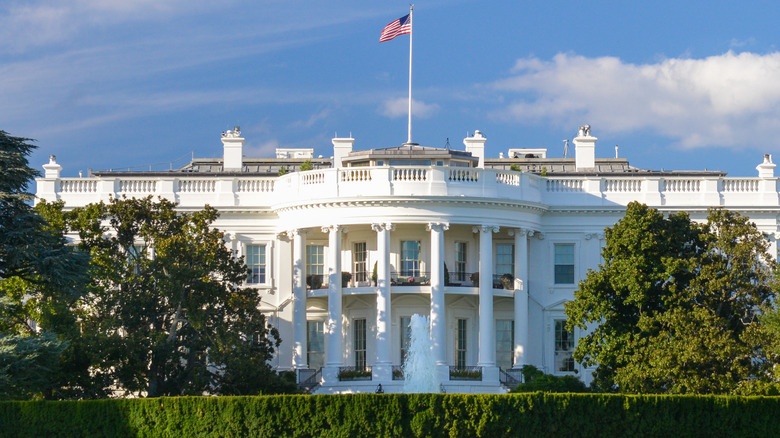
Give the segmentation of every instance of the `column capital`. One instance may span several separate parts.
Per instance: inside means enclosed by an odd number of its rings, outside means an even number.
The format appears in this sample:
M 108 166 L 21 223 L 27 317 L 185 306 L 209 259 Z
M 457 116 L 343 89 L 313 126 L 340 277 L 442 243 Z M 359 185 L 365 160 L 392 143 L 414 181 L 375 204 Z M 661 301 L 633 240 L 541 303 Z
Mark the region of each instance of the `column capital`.
M 287 230 L 285 233 L 287 234 L 288 238 L 293 239 L 297 236 L 306 236 L 309 234 L 309 230 L 305 229 L 290 229 L 292 230 Z
M 236 237 L 235 233 L 226 232 L 224 233 L 223 234 L 223 240 L 225 243 L 229 243 L 235 239 L 236 239 Z
M 431 222 L 426 224 L 426 231 L 433 231 L 431 230 L 440 231 L 446 231 L 450 228 L 448 223 L 435 223 Z
M 341 225 L 333 224 L 335 225 L 331 225 L 323 226 L 321 228 L 322 232 L 326 233 L 333 232 L 337 232 L 346 233 L 348 228 L 342 225 Z
M 473 233 L 496 233 L 500 230 L 500 226 L 488 225 L 477 225 L 479 226 L 474 226 L 472 229 Z
M 522 237 L 526 236 L 529 237 L 533 237 L 536 232 L 535 230 L 527 228 L 518 228 L 514 229 L 511 229 L 506 232 L 510 236 L 515 236 Z
M 395 224 L 389 223 L 372 223 L 371 227 L 374 231 L 378 232 L 383 231 L 393 231 L 395 228 Z

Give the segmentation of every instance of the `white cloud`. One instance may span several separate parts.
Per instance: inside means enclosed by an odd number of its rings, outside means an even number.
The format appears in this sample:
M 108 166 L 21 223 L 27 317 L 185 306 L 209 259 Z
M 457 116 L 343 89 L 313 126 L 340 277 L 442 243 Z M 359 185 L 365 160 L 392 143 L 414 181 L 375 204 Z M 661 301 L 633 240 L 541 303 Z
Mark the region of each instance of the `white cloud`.
M 171 0 L 137 0 L 127 1 L 105 0 L 36 0 L 23 2 L 18 0 L 6 2 L 0 9 L 0 50 L 10 52 L 22 52 L 29 48 L 55 43 L 62 43 L 80 34 L 88 27 L 106 27 L 118 23 L 142 20 L 155 20 L 164 19 L 173 14 L 192 13 L 201 9 L 206 3 L 199 1 Z
M 257 143 L 258 142 L 247 141 L 247 143 L 243 149 L 243 155 L 249 157 L 275 157 L 276 148 L 281 147 L 281 145 L 279 141 L 275 139 L 265 141 Z
M 330 117 L 331 111 L 326 108 L 316 113 L 311 115 L 307 120 L 302 120 L 296 121 L 291 124 L 292 127 L 297 127 L 310 128 L 320 121 L 327 119 L 329 115 Z
M 385 101 L 380 109 L 381 114 L 387 117 L 394 118 L 408 115 L 408 98 L 398 98 L 396 99 L 389 99 Z M 412 112 L 413 116 L 421 118 L 428 118 L 435 114 L 441 108 L 436 104 L 427 104 L 418 100 L 412 99 Z
M 493 115 L 497 118 L 514 121 L 531 122 L 546 121 L 570 127 L 588 123 L 594 126 L 594 134 L 598 135 L 599 129 L 617 132 L 648 130 L 676 140 L 684 147 L 717 146 L 758 146 L 780 130 L 780 52 L 763 55 L 728 52 L 722 55 L 699 59 L 665 59 L 653 64 L 634 65 L 613 57 L 588 58 L 583 56 L 560 54 L 548 62 L 533 57 L 518 60 L 513 70 L 514 76 L 495 82 L 492 88 L 506 95 L 509 104 Z

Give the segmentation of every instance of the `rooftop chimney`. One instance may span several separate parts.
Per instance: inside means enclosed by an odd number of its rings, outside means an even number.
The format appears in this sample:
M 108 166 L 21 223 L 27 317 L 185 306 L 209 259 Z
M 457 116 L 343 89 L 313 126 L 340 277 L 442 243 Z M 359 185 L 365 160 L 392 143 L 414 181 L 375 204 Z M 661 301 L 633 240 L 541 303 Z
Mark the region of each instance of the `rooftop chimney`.
M 339 168 L 343 167 L 342 160 L 344 157 L 348 156 L 350 152 L 352 152 L 355 139 L 350 137 L 348 138 L 337 138 L 332 138 L 333 150 L 333 157 L 332 164 L 333 168 Z
M 235 126 L 233 130 L 228 130 L 222 133 L 222 140 L 224 152 L 223 159 L 223 171 L 241 171 L 242 167 L 243 153 L 243 147 L 245 139 L 241 137 L 240 126 Z
M 56 156 L 51 154 L 49 158 L 50 162 L 42 166 L 45 171 L 44 174 L 44 178 L 60 178 L 60 174 L 63 167 L 56 162 Z
M 479 130 L 476 130 L 472 137 L 468 137 L 463 140 L 465 147 L 466 152 L 470 152 L 474 157 L 479 157 L 478 168 L 484 168 L 485 147 L 486 139 Z
M 578 136 L 572 140 L 575 146 L 575 162 L 577 171 L 586 170 L 591 170 L 595 168 L 595 145 L 597 138 L 590 135 L 591 130 L 590 125 L 584 125 L 579 128 Z
M 774 178 L 774 169 L 776 166 L 772 161 L 772 156 L 769 154 L 764 154 L 763 162 L 755 167 L 758 171 L 758 176 L 761 178 Z

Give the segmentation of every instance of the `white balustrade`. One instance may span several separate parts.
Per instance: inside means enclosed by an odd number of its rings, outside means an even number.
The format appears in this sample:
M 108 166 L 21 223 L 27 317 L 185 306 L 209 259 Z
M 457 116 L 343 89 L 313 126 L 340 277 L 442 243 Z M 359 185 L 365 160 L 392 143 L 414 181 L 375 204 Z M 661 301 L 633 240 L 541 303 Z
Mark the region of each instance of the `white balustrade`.
M 60 179 L 60 193 L 97 193 L 98 183 L 96 179 L 89 179 L 80 178 L 76 179 Z
M 107 199 L 118 194 L 137 195 L 155 194 L 178 202 L 183 206 L 199 206 L 205 204 L 248 206 L 268 206 L 306 203 L 312 200 L 380 196 L 448 196 L 462 198 L 489 198 L 531 202 L 552 206 L 580 206 L 625 205 L 633 200 L 649 203 L 653 206 L 728 206 L 751 202 L 767 206 L 780 206 L 776 178 L 728 178 L 713 176 L 664 177 L 644 175 L 611 176 L 607 178 L 590 176 L 542 177 L 533 174 L 513 171 L 471 168 L 406 166 L 324 169 L 292 173 L 278 177 L 202 177 L 190 176 L 180 179 L 176 176 L 162 176 L 155 178 L 103 178 L 99 177 L 85 178 L 39 179 L 39 185 L 48 180 L 51 188 L 40 191 L 45 199 L 71 199 L 75 206 Z
M 685 193 L 691 193 L 700 192 L 701 188 L 701 180 L 688 178 L 683 179 L 664 179 L 661 190 L 664 192 Z
M 740 192 L 744 193 L 751 192 L 759 192 L 759 183 L 760 179 L 756 178 L 731 178 L 729 179 L 724 179 L 722 182 L 722 192 Z
M 347 168 L 339 170 L 341 176 L 340 180 L 344 182 L 353 182 L 372 181 L 371 170 L 367 168 Z
M 583 192 L 583 179 L 546 179 L 546 188 L 548 192 Z
M 273 192 L 274 188 L 275 178 L 267 178 L 263 179 L 239 179 L 237 182 L 236 189 L 238 192 L 261 193 L 269 193 Z
M 480 172 L 478 169 L 462 168 L 449 168 L 448 177 L 448 181 L 469 182 L 475 182 L 479 181 Z
M 392 168 L 392 181 L 427 181 L 428 169 L 423 167 L 411 167 L 407 168 Z
M 151 194 L 155 192 L 156 188 L 156 181 L 152 180 L 119 180 L 119 185 L 118 192 L 121 193 L 147 194 Z
M 216 181 L 212 179 L 213 180 L 199 179 L 188 179 L 184 180 L 178 180 L 178 191 L 184 193 L 210 193 L 216 191 Z
M 642 180 L 638 179 L 628 178 L 610 178 L 603 181 L 604 185 L 603 192 L 640 192 Z
M 520 186 L 520 174 L 517 172 L 511 171 L 513 172 L 505 172 L 498 171 L 496 174 L 496 182 L 500 184 L 510 185 L 515 186 Z

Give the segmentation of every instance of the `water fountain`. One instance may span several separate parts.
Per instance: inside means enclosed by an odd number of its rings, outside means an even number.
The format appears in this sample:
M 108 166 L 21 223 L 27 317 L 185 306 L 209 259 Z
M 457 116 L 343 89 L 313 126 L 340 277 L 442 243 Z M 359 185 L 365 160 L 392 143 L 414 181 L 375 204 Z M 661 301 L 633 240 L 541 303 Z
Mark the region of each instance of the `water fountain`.
M 435 393 L 440 392 L 440 382 L 436 367 L 432 349 L 432 341 L 430 335 L 430 321 L 428 317 L 415 314 L 411 318 L 410 326 L 411 330 L 410 345 L 403 363 L 404 384 L 403 388 L 405 393 Z

